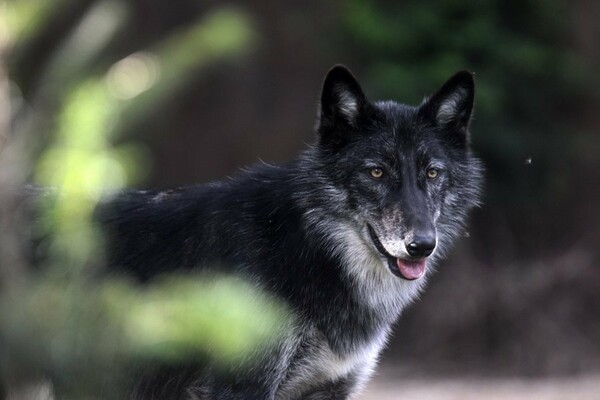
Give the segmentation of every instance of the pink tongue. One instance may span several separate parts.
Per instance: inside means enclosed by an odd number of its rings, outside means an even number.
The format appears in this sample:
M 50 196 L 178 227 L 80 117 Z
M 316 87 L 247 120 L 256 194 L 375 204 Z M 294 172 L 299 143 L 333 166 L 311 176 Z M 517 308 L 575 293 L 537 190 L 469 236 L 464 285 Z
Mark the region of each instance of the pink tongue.
M 396 263 L 402 276 L 408 280 L 414 280 L 420 278 L 424 273 L 426 269 L 426 261 L 425 259 L 413 261 L 398 259 L 396 259 Z

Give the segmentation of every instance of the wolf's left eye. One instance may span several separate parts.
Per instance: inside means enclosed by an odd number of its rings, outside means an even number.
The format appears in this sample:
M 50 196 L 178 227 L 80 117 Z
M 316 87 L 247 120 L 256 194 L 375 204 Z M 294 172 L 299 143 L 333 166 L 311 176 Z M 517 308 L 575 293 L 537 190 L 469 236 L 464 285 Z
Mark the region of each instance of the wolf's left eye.
M 428 168 L 426 172 L 428 178 L 431 179 L 435 179 L 437 178 L 439 174 L 439 170 L 435 168 Z
M 380 168 L 372 168 L 371 170 L 370 168 L 369 174 L 370 174 L 372 178 L 379 179 L 383 177 L 384 173 L 382 169 Z

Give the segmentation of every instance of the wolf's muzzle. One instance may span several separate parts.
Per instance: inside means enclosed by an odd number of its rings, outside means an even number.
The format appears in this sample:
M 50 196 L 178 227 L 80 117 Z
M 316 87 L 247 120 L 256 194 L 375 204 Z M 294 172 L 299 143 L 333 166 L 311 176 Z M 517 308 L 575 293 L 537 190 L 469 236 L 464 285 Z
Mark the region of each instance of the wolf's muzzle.
M 426 256 L 418 258 L 411 256 L 411 259 L 407 259 L 397 258 L 389 254 L 379 240 L 373 228 L 368 223 L 367 226 L 369 234 L 376 248 L 387 260 L 389 268 L 393 275 L 408 280 L 414 280 L 420 278 L 425 272 L 427 265 Z M 429 251 L 430 255 L 435 245 L 435 238 L 433 246 Z

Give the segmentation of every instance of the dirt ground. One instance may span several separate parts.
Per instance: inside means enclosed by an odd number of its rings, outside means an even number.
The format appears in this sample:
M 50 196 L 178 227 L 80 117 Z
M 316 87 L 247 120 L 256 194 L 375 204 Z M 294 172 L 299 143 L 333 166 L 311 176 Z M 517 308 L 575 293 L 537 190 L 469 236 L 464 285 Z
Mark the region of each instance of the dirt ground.
M 354 400 L 600 400 L 600 372 L 579 377 L 543 379 L 493 379 L 487 378 L 483 379 L 470 378 L 466 379 L 434 378 L 397 378 L 403 374 L 388 368 L 382 368 L 369 384 L 364 392 Z M 43 383 L 8 396 L 7 400 L 54 400 L 49 385 Z
M 369 384 L 363 393 L 357 400 L 488 400 L 600 400 L 600 372 L 593 374 L 577 377 L 534 379 L 521 379 L 513 378 L 509 379 L 471 378 L 464 379 L 436 378 L 396 378 L 393 370 L 383 369 Z

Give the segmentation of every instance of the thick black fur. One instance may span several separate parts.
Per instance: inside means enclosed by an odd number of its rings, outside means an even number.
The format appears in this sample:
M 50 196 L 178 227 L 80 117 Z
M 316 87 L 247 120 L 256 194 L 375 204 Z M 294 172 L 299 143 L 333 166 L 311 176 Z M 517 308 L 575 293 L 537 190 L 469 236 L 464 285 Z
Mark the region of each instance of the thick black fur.
M 339 66 L 330 71 L 323 86 L 316 144 L 302 153 L 297 159 L 279 166 L 260 164 L 226 181 L 166 191 L 128 191 L 99 206 L 96 217 L 106 231 L 109 269 L 145 282 L 172 271 L 214 270 L 243 277 L 283 301 L 297 320 L 296 331 L 290 333 L 290 343 L 279 343 L 252 368 L 232 369 L 231 375 L 219 376 L 209 367 L 195 374 L 179 369 L 159 372 L 153 386 L 148 380 L 139 385 L 133 398 L 189 399 L 345 399 L 364 384 L 400 310 L 420 292 L 425 278 L 408 282 L 394 268 L 395 258 L 405 258 L 402 242 L 422 231 L 435 236 L 437 247 L 428 262 L 436 259 L 460 233 L 468 211 L 477 203 L 482 169 L 468 147 L 468 129 L 474 97 L 473 76 L 467 72 L 458 73 L 418 108 L 391 102 L 371 103 L 347 68 Z M 331 359 L 349 361 L 335 373 L 319 372 L 321 367 L 331 371 L 327 360 L 312 360 L 325 347 Z M 369 225 L 388 254 L 383 256 L 367 233 Z M 425 176 L 432 163 L 439 175 L 431 181 Z M 369 175 L 373 168 L 382 168 L 384 175 L 378 180 Z M 165 392 L 166 381 L 178 387 Z

